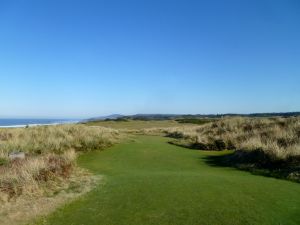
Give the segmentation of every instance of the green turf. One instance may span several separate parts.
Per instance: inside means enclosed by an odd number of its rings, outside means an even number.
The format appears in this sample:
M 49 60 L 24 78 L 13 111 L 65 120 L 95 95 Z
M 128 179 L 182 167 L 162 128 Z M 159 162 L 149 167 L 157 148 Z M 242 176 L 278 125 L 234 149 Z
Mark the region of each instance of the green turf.
M 89 169 L 95 173 L 105 175 L 105 180 L 99 187 L 82 198 L 58 210 L 40 224 L 67 225 L 180 225 L 258 225 L 300 224 L 300 184 L 282 180 L 253 175 L 249 173 L 229 168 L 225 168 L 209 165 L 206 161 L 211 155 L 224 154 L 217 152 L 206 152 L 191 150 L 168 144 L 168 138 L 158 137 L 142 136 L 133 141 L 121 144 L 102 152 L 93 152 L 82 156 L 79 160 L 80 165 Z
M 139 129 L 154 128 L 158 128 L 177 127 L 187 125 L 193 125 L 195 124 L 179 123 L 174 120 L 152 120 L 148 121 L 136 120 L 130 120 L 128 121 L 99 121 L 87 122 L 86 125 L 91 126 L 100 126 L 117 129 Z

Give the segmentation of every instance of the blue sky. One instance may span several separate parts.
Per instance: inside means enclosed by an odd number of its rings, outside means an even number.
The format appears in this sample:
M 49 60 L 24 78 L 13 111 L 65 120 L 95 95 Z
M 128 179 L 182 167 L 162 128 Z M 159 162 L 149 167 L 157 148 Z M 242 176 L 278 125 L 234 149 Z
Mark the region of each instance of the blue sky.
M 0 0 L 0 117 L 63 117 L 82 118 L 117 113 L 127 114 L 142 113 L 235 113 L 300 111 L 300 1 L 296 0 L 237 0 L 211 1 L 141 0 L 81 1 L 72 0 L 26 1 Z

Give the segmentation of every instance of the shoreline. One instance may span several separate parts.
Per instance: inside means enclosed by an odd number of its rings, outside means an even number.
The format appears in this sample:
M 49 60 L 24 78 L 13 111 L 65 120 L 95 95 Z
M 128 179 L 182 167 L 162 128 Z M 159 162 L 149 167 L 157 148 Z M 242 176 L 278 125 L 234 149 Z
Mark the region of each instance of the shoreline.
M 52 126 L 66 124 L 76 124 L 80 122 L 80 120 L 75 120 L 77 121 L 73 120 L 75 121 L 65 121 L 49 123 L 42 123 L 22 124 L 6 125 L 0 125 L 0 129 L 3 128 L 24 128 L 28 126 L 28 127 L 45 126 Z

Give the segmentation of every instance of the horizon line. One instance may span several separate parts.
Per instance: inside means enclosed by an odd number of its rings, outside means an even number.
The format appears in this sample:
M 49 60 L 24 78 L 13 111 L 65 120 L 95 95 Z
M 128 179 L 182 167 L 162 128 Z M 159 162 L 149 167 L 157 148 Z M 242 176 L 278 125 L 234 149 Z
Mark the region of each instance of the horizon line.
M 236 112 L 224 113 L 142 113 L 128 114 L 114 113 L 96 116 L 78 117 L 60 117 L 52 116 L 54 117 L 34 116 L 30 116 L 18 117 L 20 116 L 14 117 L 5 116 L 1 117 L 0 115 L 0 119 L 42 119 L 61 120 L 72 120 L 85 119 L 101 117 L 105 117 L 113 115 L 127 116 L 144 115 L 183 115 L 181 116 L 188 115 L 199 115 L 203 116 L 216 115 L 244 115 L 263 114 L 288 114 L 299 113 L 300 115 L 300 110 L 298 111 L 293 111 L 265 112 L 261 112 L 241 113 Z

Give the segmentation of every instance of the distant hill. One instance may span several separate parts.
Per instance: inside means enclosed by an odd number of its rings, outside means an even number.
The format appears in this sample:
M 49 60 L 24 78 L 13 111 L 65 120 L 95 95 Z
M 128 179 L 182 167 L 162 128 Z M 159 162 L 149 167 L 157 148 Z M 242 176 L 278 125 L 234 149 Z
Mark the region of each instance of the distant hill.
M 128 115 L 114 114 L 106 116 L 97 117 L 91 118 L 85 121 L 89 121 L 110 120 L 121 120 L 119 121 L 128 120 L 146 120 L 144 121 L 151 120 L 165 120 L 186 119 L 193 119 L 214 118 L 220 118 L 228 116 L 232 116 L 251 117 L 274 117 L 278 116 L 283 117 L 287 117 L 300 116 L 300 112 L 284 112 L 280 113 L 262 113 L 240 114 L 236 114 L 232 113 L 224 114 L 142 114 Z
M 139 120 L 166 120 L 175 119 L 181 116 L 182 115 L 176 114 L 137 114 L 133 115 L 125 116 L 122 118 L 126 119 Z
M 117 114 L 110 114 L 112 115 L 104 116 L 96 117 L 87 119 L 86 121 L 92 121 L 107 120 L 107 119 L 114 120 L 119 118 L 123 118 L 124 116 L 125 115 Z
M 183 119 L 202 118 L 221 118 L 227 116 L 232 116 L 253 117 L 272 117 L 279 116 L 283 117 L 300 116 L 300 112 L 284 112 L 282 113 L 262 113 L 242 114 L 138 114 L 129 116 L 125 116 L 122 118 L 137 120 L 156 120 L 177 119 Z

